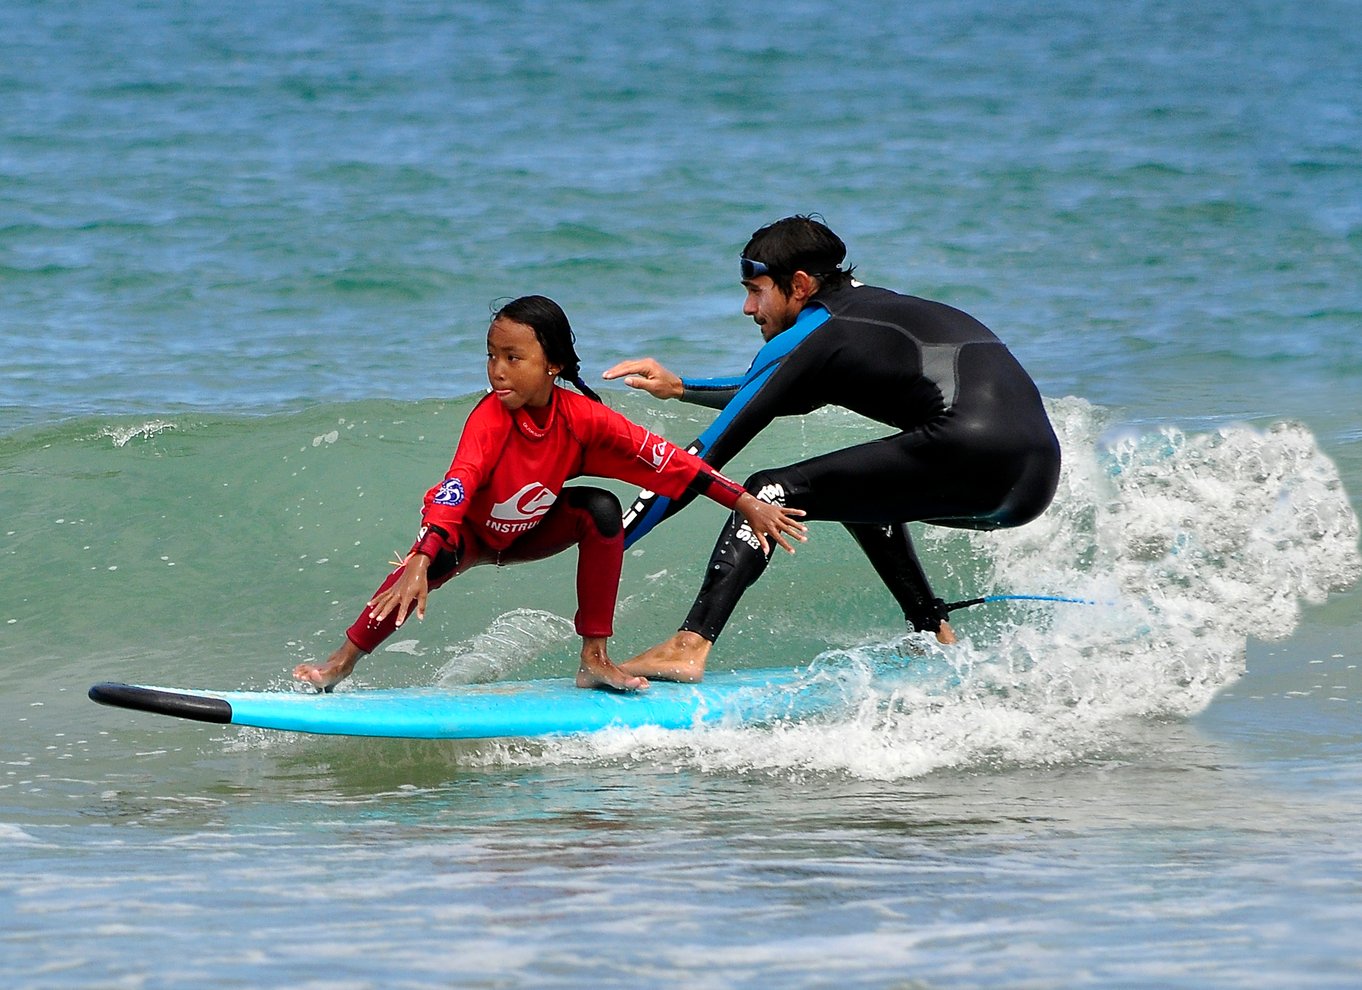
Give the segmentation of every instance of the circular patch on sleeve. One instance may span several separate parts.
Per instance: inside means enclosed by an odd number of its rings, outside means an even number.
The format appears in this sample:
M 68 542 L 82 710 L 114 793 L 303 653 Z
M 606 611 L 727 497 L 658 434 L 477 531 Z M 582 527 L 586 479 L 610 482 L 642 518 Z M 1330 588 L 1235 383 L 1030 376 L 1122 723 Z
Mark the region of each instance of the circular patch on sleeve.
M 433 498 L 435 504 L 450 506 L 457 506 L 465 500 L 465 491 L 461 480 L 457 478 L 447 478 L 438 488 Z

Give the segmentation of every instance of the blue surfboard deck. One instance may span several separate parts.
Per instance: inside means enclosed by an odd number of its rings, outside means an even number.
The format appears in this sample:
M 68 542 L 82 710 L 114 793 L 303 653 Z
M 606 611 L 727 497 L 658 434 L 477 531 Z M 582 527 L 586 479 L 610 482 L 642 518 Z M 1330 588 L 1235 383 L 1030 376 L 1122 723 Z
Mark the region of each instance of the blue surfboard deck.
M 568 678 L 500 682 L 455 687 L 339 691 L 327 694 L 292 691 L 264 692 L 190 690 L 112 683 L 94 684 L 88 695 L 101 704 L 207 722 L 307 733 L 423 739 L 471 739 L 542 736 L 593 732 L 612 727 L 686 729 L 719 723 L 756 724 L 800 719 L 855 702 L 859 687 L 873 680 L 878 688 L 900 683 L 942 683 L 949 669 L 916 659 L 874 669 L 770 668 L 708 674 L 699 685 L 653 681 L 648 691 L 631 693 L 580 689 Z

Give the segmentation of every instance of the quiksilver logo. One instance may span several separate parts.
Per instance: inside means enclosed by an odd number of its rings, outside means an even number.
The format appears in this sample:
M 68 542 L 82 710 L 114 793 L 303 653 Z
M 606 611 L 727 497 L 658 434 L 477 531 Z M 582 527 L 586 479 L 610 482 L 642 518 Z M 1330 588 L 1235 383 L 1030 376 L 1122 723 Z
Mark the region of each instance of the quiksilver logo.
M 528 530 L 549 510 L 556 500 L 556 494 L 540 482 L 533 482 L 526 485 L 508 499 L 494 504 L 490 512 L 488 527 L 498 532 L 508 533 Z
M 676 449 L 664 439 L 649 434 L 643 443 L 639 451 L 639 459 L 652 467 L 655 471 L 660 472 L 667 466 Z

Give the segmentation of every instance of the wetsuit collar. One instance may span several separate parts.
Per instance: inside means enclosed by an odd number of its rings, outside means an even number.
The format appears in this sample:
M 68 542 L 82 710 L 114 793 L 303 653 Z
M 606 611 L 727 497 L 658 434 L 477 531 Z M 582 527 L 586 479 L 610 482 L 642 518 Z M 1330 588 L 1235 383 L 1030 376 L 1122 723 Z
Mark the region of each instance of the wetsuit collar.
M 555 385 L 552 390 L 549 403 L 545 406 L 533 411 L 528 407 L 523 407 L 515 411 L 515 421 L 520 432 L 530 440 L 542 440 L 551 431 L 557 409 L 559 388 Z

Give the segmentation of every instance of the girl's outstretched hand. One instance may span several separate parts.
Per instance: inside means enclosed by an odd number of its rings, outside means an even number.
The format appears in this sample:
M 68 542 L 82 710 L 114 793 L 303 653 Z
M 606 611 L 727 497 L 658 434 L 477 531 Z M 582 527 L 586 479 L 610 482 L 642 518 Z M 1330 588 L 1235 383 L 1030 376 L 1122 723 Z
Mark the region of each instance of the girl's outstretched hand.
M 773 539 L 780 547 L 793 554 L 795 550 L 786 537 L 791 536 L 799 542 L 807 542 L 807 527 L 797 519 L 807 514 L 803 510 L 793 509 L 759 500 L 749 493 L 744 493 L 737 502 L 736 508 L 743 515 L 765 554 L 771 554 L 771 549 L 768 539 Z
M 412 553 L 406 558 L 402 575 L 389 587 L 379 593 L 368 603 L 373 621 L 380 622 L 396 607 L 397 611 L 396 625 L 400 627 L 413 610 L 418 618 L 423 620 L 429 591 L 427 571 L 432 559 L 422 554 Z

